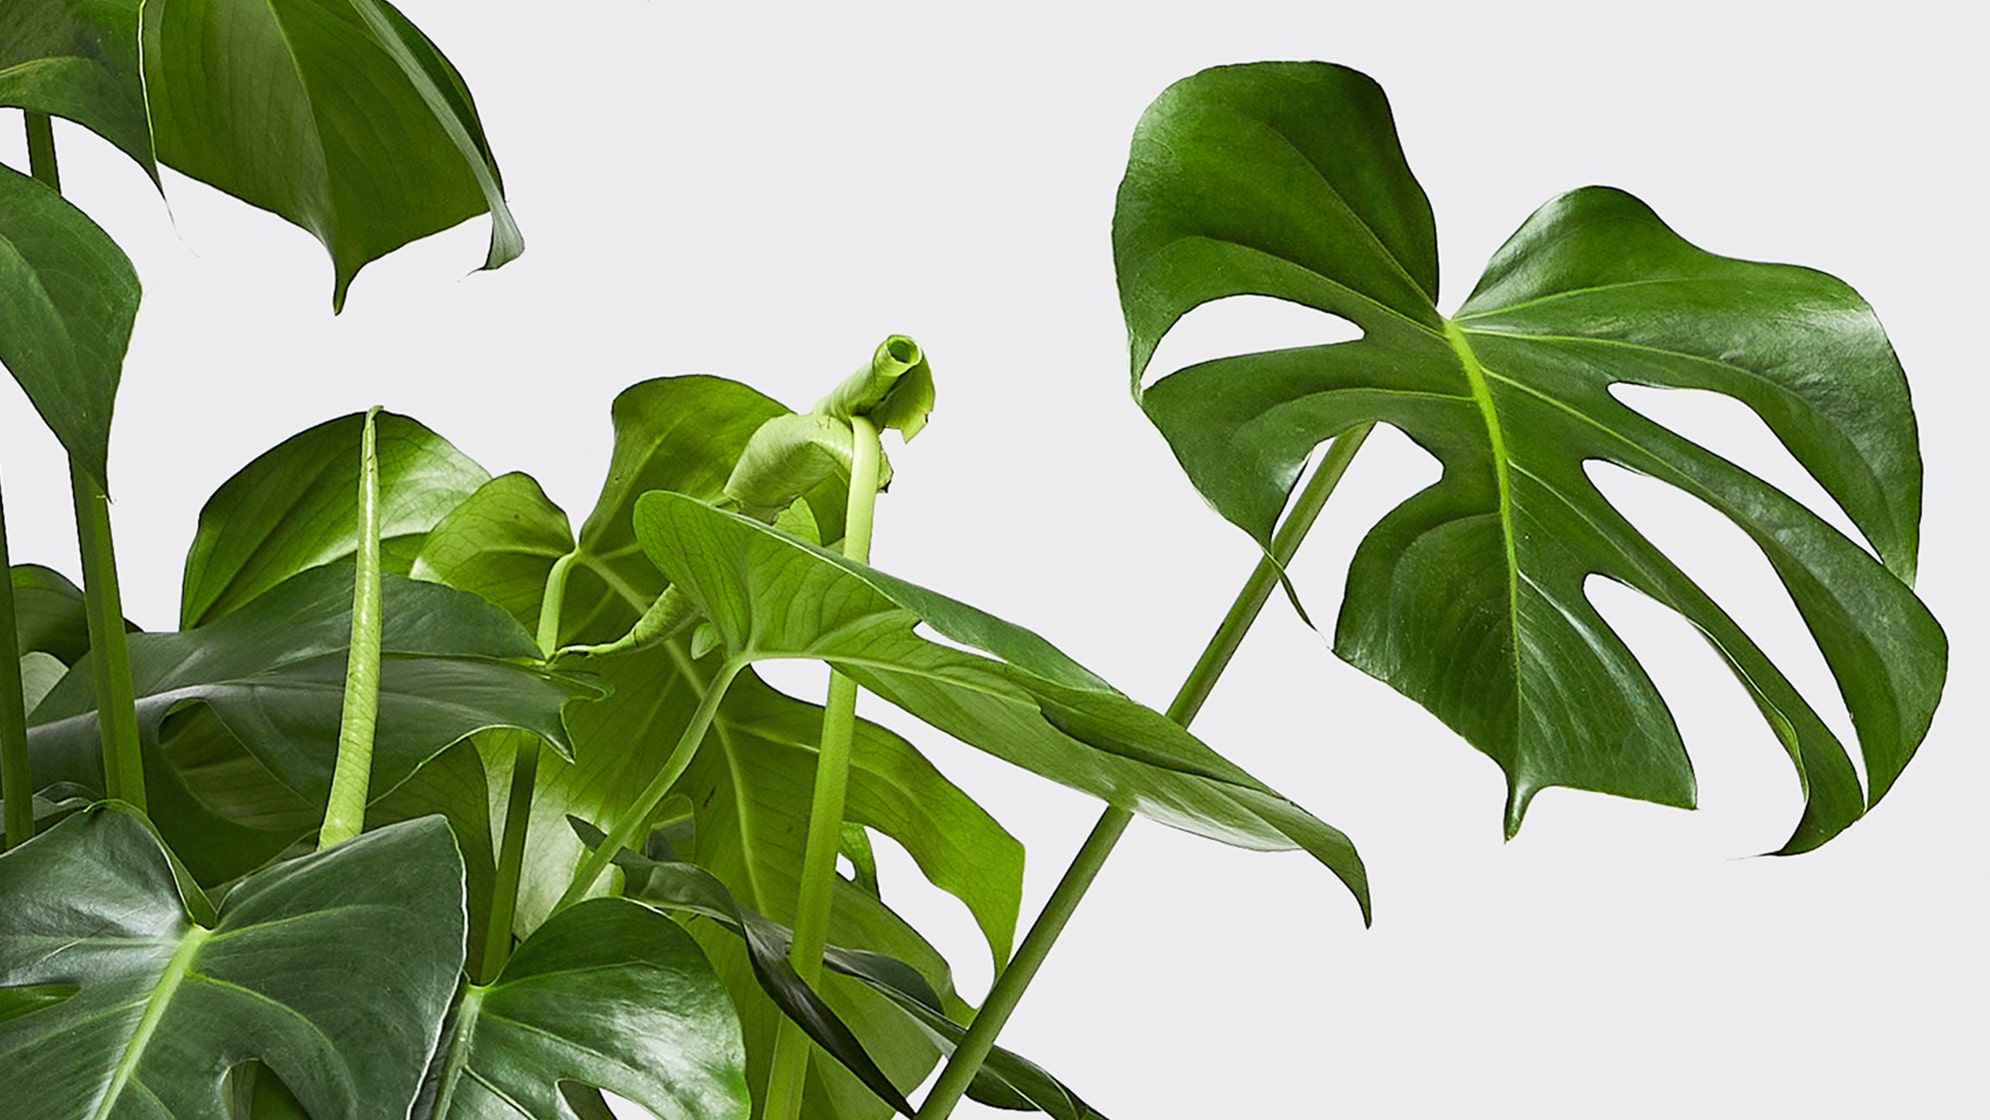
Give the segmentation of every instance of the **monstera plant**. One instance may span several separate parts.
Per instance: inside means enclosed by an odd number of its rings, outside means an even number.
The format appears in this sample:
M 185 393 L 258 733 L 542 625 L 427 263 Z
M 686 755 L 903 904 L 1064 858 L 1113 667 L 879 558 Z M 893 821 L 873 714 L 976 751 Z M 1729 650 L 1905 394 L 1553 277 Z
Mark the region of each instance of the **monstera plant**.
M 84 581 L 21 564 L 0 596 L 0 898 L 0 1065 L 14 1110 L 38 1118 L 602 1120 L 617 1100 L 685 1120 L 939 1118 L 964 1099 L 1071 1120 L 1102 1115 L 1063 1079 L 996 1044 L 999 1031 L 1135 815 L 1239 848 L 1308 853 L 1368 911 L 1367 872 L 1349 840 L 1187 731 L 1371 428 L 1395 426 L 1440 459 L 1443 477 L 1384 517 L 1356 552 L 1334 640 L 1340 655 L 1426 706 L 1506 771 L 1510 833 L 1536 792 L 1555 784 L 1690 806 L 1693 775 L 1664 701 L 1584 594 L 1591 576 L 1627 584 L 1686 616 L 1742 680 L 1797 766 L 1807 805 L 1785 852 L 1822 845 L 1883 797 L 1925 735 L 1946 671 L 1943 633 L 1912 593 L 1921 468 L 1904 378 L 1870 308 L 1818 272 L 1716 257 L 1682 240 L 1628 194 L 1592 188 L 1553 201 L 1522 227 L 1455 311 L 1438 311 L 1433 220 L 1374 83 L 1342 67 L 1288 63 L 1209 70 L 1169 90 L 1140 124 L 1113 231 L 1137 397 L 1203 495 L 1265 553 L 1168 710 L 1135 702 L 1031 631 L 871 566 L 872 527 L 893 474 L 884 433 L 919 436 L 938 398 L 932 364 L 914 340 L 894 334 L 805 412 L 718 375 L 657 377 L 616 397 L 608 477 L 579 529 L 527 473 L 492 474 L 419 420 L 374 408 L 307 428 L 243 466 L 204 506 L 184 565 L 178 630 L 146 633 L 123 618 L 107 514 L 110 418 L 140 291 L 124 254 L 58 192 L 50 114 L 95 130 L 152 175 L 169 166 L 312 230 L 332 255 L 336 308 L 365 263 L 411 240 L 488 211 L 493 268 L 522 249 L 468 87 L 431 41 L 380 0 L 17 0 L 0 12 L 0 103 L 27 110 L 32 176 L 0 169 L 0 356 L 71 457 Z M 1611 463 L 1667 481 L 1727 514 L 1768 556 L 1808 623 L 1852 713 L 1865 772 L 1753 640 L 1596 490 L 1588 463 Z M 948 737 L 1105 803 L 1100 823 L 1021 942 L 1022 846 L 906 737 L 855 714 L 863 690 Z M 1863 542 L 1620 400 L 1617 384 L 1717 390 L 1753 408 L 1850 517 Z M 1147 381 L 1156 345 L 1189 309 L 1237 294 L 1284 298 L 1350 320 L 1358 341 L 1224 358 Z M 957 993 L 947 957 L 888 904 L 872 845 L 886 836 L 976 920 L 998 977 L 979 1009 Z M 826 697 L 790 697 L 760 674 L 787 660 L 827 666 Z

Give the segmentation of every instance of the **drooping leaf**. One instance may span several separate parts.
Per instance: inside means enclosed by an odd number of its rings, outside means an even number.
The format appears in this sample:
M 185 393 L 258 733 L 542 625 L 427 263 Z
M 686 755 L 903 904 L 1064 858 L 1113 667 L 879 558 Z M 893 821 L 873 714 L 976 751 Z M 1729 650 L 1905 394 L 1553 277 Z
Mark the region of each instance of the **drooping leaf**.
M 1872 309 L 1841 281 L 1808 269 L 1722 258 L 1687 243 L 1629 194 L 1595 187 L 1545 205 L 1499 251 L 1473 293 L 1450 318 L 1437 311 L 1437 246 L 1429 205 L 1404 160 L 1382 90 L 1347 68 L 1299 63 L 1216 68 L 1175 85 L 1142 118 L 1117 206 L 1114 246 L 1140 401 L 1198 487 L 1223 515 L 1265 543 L 1309 453 L 1336 433 L 1373 420 L 1396 426 L 1444 463 L 1442 480 L 1397 507 L 1372 530 L 1355 555 L 1334 640 L 1339 655 L 1424 705 L 1498 763 L 1507 776 L 1509 834 L 1538 790 L 1562 785 L 1690 807 L 1694 775 L 1669 711 L 1642 667 L 1584 595 L 1594 575 L 1634 588 L 1683 615 L 1706 637 L 1755 700 L 1799 770 L 1807 806 L 1784 852 L 1812 849 L 1846 827 L 1887 791 L 1926 732 L 1947 670 L 1943 631 L 1909 589 L 1916 561 L 1921 469 L 1905 378 Z M 1761 549 L 1794 599 L 1849 708 L 1871 783 L 1863 792 L 1842 744 L 1753 639 L 1596 489 L 1585 465 L 1611 463 L 1669 483 L 1724 514 Z M 1723 392 L 1753 410 L 1860 529 L 1871 554 L 1786 494 L 1622 403 L 1617 384 Z M 1138 388 L 1161 337 L 1193 306 L 1240 293 L 1280 298 L 1350 319 L 1364 334 L 1353 342 L 1215 359 Z
M 107 805 L 78 814 L 0 859 L 0 893 L 14 902 L 0 910 L 0 991 L 50 991 L 63 997 L 0 1021 L 0 1068 L 6 1075 L 9 1111 L 46 1120 L 208 1119 L 227 1115 L 222 1093 L 225 1072 L 246 1060 L 258 1059 L 282 1079 L 313 1120 L 403 1115 L 414 1097 L 453 994 L 463 960 L 462 867 L 447 827 L 434 818 L 381 829 L 345 845 L 261 872 L 239 885 L 207 925 L 191 911 L 168 854 L 139 818 Z
M 142 6 L 144 76 L 159 157 L 166 164 L 304 228 L 324 243 L 335 265 L 334 307 L 342 305 L 352 278 L 365 264 L 413 241 L 490 211 L 494 226 L 485 268 L 497 268 L 520 254 L 523 242 L 505 202 L 499 175 L 466 85 L 435 45 L 384 0 L 152 0 Z
M 356 413 L 311 427 L 263 453 L 224 483 L 204 505 L 183 571 L 181 627 L 192 628 L 218 619 L 302 571 L 353 557 L 356 544 L 357 500 L 363 415 Z M 489 474 L 441 437 L 411 418 L 384 412 L 377 417 L 383 564 L 388 572 L 406 575 L 431 528 L 489 479 Z
M 626 896 L 672 911 L 707 917 L 740 939 L 761 988 L 782 1013 L 802 1026 L 816 1044 L 860 1077 L 882 1099 L 909 1115 L 912 1110 L 872 1061 L 861 1040 L 796 972 L 789 958 L 793 931 L 740 905 L 720 880 L 692 863 L 662 861 L 624 851 L 614 861 L 627 873 Z M 825 964 L 836 973 L 862 981 L 897 1003 L 949 1053 L 966 1030 L 949 1015 L 943 999 L 914 967 L 881 954 L 831 946 L 825 951 Z M 975 1099 L 1007 1109 L 1042 1111 L 1058 1120 L 1084 1120 L 1101 1115 L 1055 1078 L 1025 1058 L 997 1047 L 985 1062 L 969 1092 Z M 606 839 L 600 830 L 577 820 L 569 821 L 586 846 L 593 848 Z
M 689 1120 L 746 1120 L 750 1107 L 738 1022 L 728 997 L 695 941 L 678 924 L 634 902 L 603 898 L 583 901 L 554 916 L 521 945 L 492 984 L 468 986 L 453 1016 L 431 1100 L 415 1115 L 436 1120 L 572 1120 L 563 1081 L 611 1091 L 661 1116 Z
M 148 755 L 148 791 L 160 795 L 153 817 L 205 882 L 238 874 L 275 853 L 213 823 L 215 814 L 267 836 L 294 836 L 298 815 L 322 814 L 333 769 L 352 600 L 350 570 L 333 565 L 304 572 L 216 623 L 181 633 L 133 635 L 130 648 L 140 730 Z M 572 751 L 561 713 L 574 698 L 595 694 L 589 683 L 524 662 L 537 654 L 531 639 L 498 609 L 462 591 L 386 576 L 382 683 L 372 789 L 384 796 L 445 748 L 487 727 L 515 727 L 540 735 L 562 752 Z M 93 693 L 86 658 L 31 714 L 30 742 L 38 781 L 63 780 L 101 789 Z M 229 808 L 230 796 L 268 809 L 270 820 Z M 267 791 L 271 780 L 295 797 L 288 804 L 269 806 Z
M 107 454 L 115 397 L 140 298 L 140 284 L 131 263 L 105 232 L 55 191 L 11 169 L 0 167 L 0 358 L 52 432 L 81 467 L 107 488 Z
M 727 656 L 742 662 L 803 657 L 824 661 L 875 693 L 961 740 L 1033 772 L 1175 827 L 1242 847 L 1264 850 L 1303 849 L 1334 871 L 1367 910 L 1366 878 L 1359 857 L 1344 836 L 1252 778 L 1165 717 L 1126 698 L 1032 632 L 685 495 L 657 492 L 643 496 L 636 513 L 637 532 L 652 560 L 690 597 L 723 637 Z M 985 656 L 939 644 L 915 632 L 921 623 Z
M 139 0 L 10 0 L 0 7 L 0 104 L 66 118 L 87 127 L 127 153 L 157 180 L 157 171 L 139 64 Z

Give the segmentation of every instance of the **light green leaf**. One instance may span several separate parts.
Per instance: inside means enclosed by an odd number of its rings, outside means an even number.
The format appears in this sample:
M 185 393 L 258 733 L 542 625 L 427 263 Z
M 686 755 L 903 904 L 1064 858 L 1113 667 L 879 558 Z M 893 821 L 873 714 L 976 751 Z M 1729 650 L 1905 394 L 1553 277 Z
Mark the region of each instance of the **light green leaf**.
M 722 633 L 728 657 L 741 662 L 796 658 L 822 660 L 860 685 L 957 738 L 1035 773 L 1172 826 L 1237 846 L 1263 850 L 1303 849 L 1334 871 L 1367 909 L 1366 877 L 1359 857 L 1346 837 L 1263 785 L 1169 720 L 1119 693 L 1033 633 L 760 524 L 681 495 L 659 492 L 644 496 L 637 508 L 637 532 L 651 558 Z M 993 656 L 970 653 L 929 640 L 915 631 L 922 622 L 953 641 Z
M 116 393 L 140 298 L 140 283 L 128 259 L 102 230 L 55 191 L 11 169 L 0 167 L 0 358 L 52 432 L 82 468 L 107 488 L 108 445 Z
M 1443 479 L 1396 508 L 1369 533 L 1354 557 L 1334 642 L 1339 655 L 1426 706 L 1499 764 L 1509 780 L 1508 834 L 1538 790 L 1562 785 L 1690 807 L 1696 796 L 1693 773 L 1669 711 L 1644 670 L 1584 594 L 1591 575 L 1620 582 L 1679 612 L 1705 636 L 1751 694 L 1798 768 L 1807 807 L 1784 852 L 1816 848 L 1885 794 L 1927 731 L 1946 673 L 1946 637 L 1909 588 L 1916 559 L 1922 469 L 1905 378 L 1875 314 L 1847 285 L 1814 270 L 1722 258 L 1687 243 L 1629 194 L 1602 188 L 1581 189 L 1546 204 L 1501 248 L 1470 298 L 1448 319 L 1437 310 L 1437 251 L 1430 207 L 1403 159 L 1382 90 L 1360 73 L 1324 64 L 1283 63 L 1216 68 L 1175 85 L 1142 118 L 1119 199 L 1113 240 L 1138 389 L 1159 340 L 1193 306 L 1232 295 L 1269 295 L 1342 316 L 1362 328 L 1359 341 L 1218 359 L 1166 376 L 1138 395 L 1198 488 L 1228 518 L 1264 544 L 1313 447 L 1347 428 L 1378 421 L 1396 426 L 1444 463 Z M 1863 792 L 1844 747 L 1755 640 L 1595 489 L 1586 463 L 1608 462 L 1672 484 L 1730 518 L 1768 557 L 1820 647 L 1849 709 L 1871 783 Z M 1611 390 L 1621 384 L 1722 392 L 1752 409 L 1849 516 L 1879 559 L 1774 487 L 1624 405 Z
M 180 625 L 189 629 L 216 620 L 302 571 L 353 557 L 357 539 L 357 500 L 364 415 L 356 413 L 308 428 L 262 454 L 226 481 L 204 505 L 184 569 Z M 431 529 L 490 477 L 446 440 L 410 418 L 383 411 L 377 419 L 383 566 L 390 573 L 406 574 Z
M 549 572 L 555 562 L 575 548 L 567 515 L 548 499 L 536 481 L 526 474 L 514 472 L 493 478 L 465 498 L 428 532 L 410 570 L 411 577 L 471 590 L 505 610 L 528 631 L 536 628 Z M 588 573 L 569 575 L 568 597 L 593 603 L 605 598 L 606 587 Z
M 40 651 L 30 651 L 19 659 L 24 701 L 24 710 L 32 710 L 54 687 L 67 672 L 69 668 L 53 655 Z
M 738 1022 L 724 989 L 694 940 L 678 924 L 634 902 L 605 898 L 584 901 L 551 918 L 523 943 L 490 985 L 469 985 L 452 1020 L 432 1103 L 415 1115 L 436 1120 L 569 1120 L 573 1115 L 561 1088 L 566 1081 L 613 1092 L 661 1117 L 701 1120 L 746 1120 L 750 1108 Z
M 224 1116 L 223 1076 L 232 1066 L 256 1058 L 279 1076 L 314 1120 L 403 1116 L 418 1089 L 464 961 L 462 868 L 447 826 L 435 818 L 386 828 L 342 846 L 258 873 L 234 889 L 212 925 L 198 924 L 181 892 L 170 857 L 138 817 L 108 805 L 79 814 L 0 859 L 0 896 L 63 899 L 62 905 L 0 907 L 0 991 L 51 991 L 65 997 L 0 1021 L 0 1053 L 7 1077 L 10 1110 L 42 1120 L 149 1120 Z
M 269 836 L 292 836 L 324 808 L 333 770 L 352 601 L 350 569 L 334 566 L 308 570 L 219 622 L 181 633 L 133 635 L 130 648 L 140 730 L 148 755 L 148 793 L 159 793 L 153 816 L 205 883 L 234 876 L 270 857 Z M 514 727 L 542 736 L 562 752 L 572 751 L 561 713 L 570 700 L 595 693 L 591 684 L 523 662 L 537 654 L 531 639 L 497 608 L 463 592 L 389 576 L 385 580 L 382 681 L 372 787 L 376 798 L 389 792 L 445 748 L 485 728 Z M 30 740 L 37 782 L 68 781 L 100 789 L 94 694 L 86 658 L 31 714 Z M 271 804 L 271 780 L 294 797 L 288 804 Z M 249 830 L 265 838 L 252 844 Z
M 0 104 L 66 118 L 94 131 L 135 159 L 156 181 L 157 171 L 139 64 L 139 0 L 10 0 L 0 7 Z
M 342 306 L 350 281 L 365 264 L 411 242 L 488 211 L 494 218 L 486 269 L 500 267 L 524 248 L 468 90 L 452 65 L 421 32 L 382 0 L 153 0 L 142 7 L 145 81 L 160 160 L 175 168 L 306 229 L 327 246 L 335 268 L 334 307 Z

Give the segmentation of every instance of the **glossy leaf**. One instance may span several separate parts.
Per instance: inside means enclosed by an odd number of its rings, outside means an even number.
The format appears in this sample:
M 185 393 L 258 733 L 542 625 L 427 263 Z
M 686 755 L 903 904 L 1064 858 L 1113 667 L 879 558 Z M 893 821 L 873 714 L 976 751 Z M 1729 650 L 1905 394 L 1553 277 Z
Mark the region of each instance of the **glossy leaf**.
M 383 0 L 154 0 L 143 5 L 144 76 L 160 160 L 258 207 L 274 212 L 315 235 L 331 253 L 335 272 L 334 307 L 342 305 L 352 278 L 365 264 L 407 243 L 489 211 L 494 225 L 485 268 L 497 268 L 524 249 L 467 87 L 452 65 L 423 34 Z
M 10 574 L 14 597 L 19 648 L 23 653 L 45 652 L 65 664 L 72 664 L 89 650 L 89 636 L 82 590 L 60 573 L 40 565 L 23 564 L 13 566 Z M 128 632 L 138 629 L 126 622 Z
M 115 397 L 140 298 L 140 284 L 131 263 L 105 232 L 55 191 L 11 169 L 0 167 L 0 320 L 0 358 L 52 432 L 82 468 L 107 487 L 107 455 Z
M 1399 506 L 1371 531 L 1355 555 L 1334 642 L 1342 657 L 1426 706 L 1499 764 L 1509 780 L 1509 834 L 1538 790 L 1563 785 L 1690 807 L 1694 775 L 1669 712 L 1641 665 L 1586 598 L 1585 580 L 1598 575 L 1637 589 L 1688 618 L 1736 674 L 1797 764 L 1807 808 L 1784 852 L 1825 843 L 1886 792 L 1926 732 L 1946 674 L 1946 638 L 1912 591 L 1922 474 L 1905 379 L 1874 313 L 1847 285 L 1814 270 L 1716 257 L 1678 237 L 1641 202 L 1619 191 L 1587 187 L 1546 204 L 1499 250 L 1473 293 L 1450 318 L 1436 310 L 1437 254 L 1430 208 L 1403 160 L 1382 91 L 1357 72 L 1320 64 L 1265 64 L 1209 70 L 1171 88 L 1143 118 L 1119 198 L 1114 244 L 1138 383 L 1167 329 L 1194 305 L 1239 293 L 1278 297 L 1348 318 L 1365 332 L 1360 341 L 1219 359 L 1162 378 L 1139 397 L 1198 487 L 1225 516 L 1264 542 L 1311 449 L 1340 430 L 1372 420 L 1395 425 L 1444 463 L 1443 479 Z M 1608 462 L 1672 484 L 1730 518 L 1768 557 L 1824 654 L 1852 716 L 1871 783 L 1869 799 L 1838 739 L 1752 637 L 1594 487 L 1587 463 Z M 1612 390 L 1623 384 L 1722 392 L 1752 409 L 1856 524 L 1872 554 L 1774 487 L 1627 406 Z
M 91 129 L 130 155 L 156 179 L 157 171 L 139 64 L 139 0 L 10 0 L 0 7 L 0 104 L 66 118 Z
M 816 1044 L 853 1072 L 882 1099 L 909 1116 L 913 1112 L 895 1086 L 879 1071 L 855 1034 L 799 975 L 789 960 L 793 931 L 739 904 L 721 881 L 694 863 L 661 861 L 624 851 L 614 861 L 627 875 L 626 895 L 669 911 L 706 917 L 739 938 L 763 992 L 786 1016 L 801 1025 Z M 823 961 L 832 971 L 861 981 L 895 1001 L 949 1052 L 966 1030 L 948 1015 L 944 1002 L 918 970 L 885 955 L 830 946 Z M 969 1091 L 974 1098 L 1001 1108 L 1041 1110 L 1059 1120 L 1085 1120 L 1099 1115 L 1063 1084 L 1028 1060 L 996 1047 Z M 575 819 L 572 827 L 590 849 L 605 840 L 601 831 Z
M 52 992 L 63 997 L 0 1021 L 0 1060 L 8 1077 L 10 1110 L 45 1120 L 144 1120 L 224 1116 L 223 1079 L 229 1068 L 253 1058 L 275 1071 L 313 1120 L 403 1115 L 419 1086 L 462 966 L 464 929 L 460 864 L 448 828 L 433 818 L 376 831 L 348 844 L 261 872 L 234 889 L 216 919 L 195 920 L 207 903 L 184 898 L 169 856 L 139 818 L 113 806 L 85 811 L 0 859 L 0 893 L 12 901 L 0 911 L 0 990 Z
M 350 569 L 326 566 L 303 573 L 218 622 L 188 632 L 133 635 L 131 650 L 140 730 L 148 751 L 148 790 L 160 794 L 153 816 L 205 881 L 240 873 L 272 853 L 213 823 L 211 815 L 230 816 L 224 798 L 245 796 L 260 806 L 272 780 L 297 799 L 271 821 L 236 813 L 242 828 L 291 830 L 295 812 L 322 813 L 334 763 L 352 598 Z M 561 712 L 573 698 L 596 694 L 588 683 L 519 662 L 537 655 L 531 639 L 499 610 L 466 593 L 389 576 L 384 581 L 383 671 L 372 789 L 382 796 L 447 747 L 489 727 L 516 727 L 540 735 L 562 752 L 572 751 Z M 64 780 L 99 789 L 94 703 L 86 659 L 31 713 L 30 742 L 38 781 Z
M 1172 826 L 1242 847 L 1264 850 L 1304 849 L 1338 875 L 1367 910 L 1366 878 L 1359 857 L 1343 835 L 1264 786 L 1170 721 L 1119 693 L 1033 633 L 760 524 L 681 495 L 659 492 L 643 496 L 636 513 L 637 532 L 652 560 L 679 585 L 720 633 L 728 656 L 743 662 L 801 657 L 824 661 L 883 698 L 971 745 L 1053 780 Z M 915 630 L 922 623 L 962 646 L 986 651 L 987 657 L 930 641 Z
M 523 943 L 491 985 L 469 985 L 453 1017 L 431 1101 L 415 1115 L 440 1120 L 571 1120 L 562 1081 L 606 1089 L 661 1116 L 689 1120 L 745 1120 L 750 1110 L 739 1025 L 726 993 L 694 940 L 679 925 L 640 905 L 619 899 L 589 899 L 559 913 Z
M 183 575 L 181 626 L 192 628 L 218 619 L 302 571 L 353 557 L 356 545 L 357 501 L 363 415 L 356 413 L 306 429 L 259 456 L 224 483 L 203 507 Z M 490 477 L 446 440 L 410 418 L 383 411 L 377 419 L 383 564 L 388 572 L 406 575 L 430 530 Z

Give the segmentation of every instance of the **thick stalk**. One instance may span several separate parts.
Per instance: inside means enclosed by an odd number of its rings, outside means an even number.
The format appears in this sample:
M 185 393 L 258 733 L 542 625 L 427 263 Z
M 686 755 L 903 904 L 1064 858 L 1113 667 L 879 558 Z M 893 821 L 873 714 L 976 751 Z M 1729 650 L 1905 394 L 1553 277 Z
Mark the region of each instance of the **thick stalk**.
M 146 802 L 143 767 L 106 492 L 100 482 L 72 458 L 70 473 L 85 586 L 85 602 L 107 795 L 144 809 Z M 46 114 L 26 113 L 26 130 L 32 176 L 49 188 L 60 192 L 61 184 L 50 118 Z
M 522 731 L 511 734 L 515 743 L 509 795 L 507 800 L 480 980 L 491 984 L 508 959 L 541 748 L 538 737 Z M 542 656 L 550 659 L 556 652 L 568 574 L 577 554 L 571 551 L 554 562 L 546 580 L 536 638 Z
M 380 551 L 379 467 L 376 446 L 377 407 L 368 411 L 363 422 L 358 506 L 358 539 L 349 650 L 334 775 L 319 843 L 321 850 L 357 837 L 362 832 L 368 802 L 380 689 L 382 598 Z
M 585 898 L 618 853 L 625 848 L 639 850 L 638 840 L 673 786 L 688 767 L 711 726 L 721 702 L 743 665 L 727 660 L 713 678 L 692 717 L 664 765 L 639 795 L 630 809 L 616 826 L 582 863 L 569 887 L 554 909 L 559 911 Z
M 826 701 L 790 959 L 801 979 L 812 985 L 819 981 L 827 941 L 854 734 L 857 683 L 832 670 Z M 878 430 L 865 416 L 851 417 L 854 444 L 843 553 L 848 558 L 867 563 L 870 550 L 881 455 Z M 795 1120 L 799 1117 L 811 1042 L 797 1024 L 785 1017 L 779 1024 L 768 1080 L 764 1120 Z
M 0 585 L 0 799 L 5 801 L 5 848 L 14 848 L 33 836 L 35 829 L 32 774 L 28 750 L 18 633 L 3 505 L 0 508 L 0 578 L 6 581 Z
M 1133 817 L 1132 812 L 1116 807 L 1107 807 L 1008 964 L 998 978 L 964 1038 L 917 1113 L 917 1120 L 943 1120 L 951 1114 L 985 1061 L 997 1037 Z M 1167 710 L 1168 718 L 1186 727 L 1199 711 L 1265 605 L 1372 425 L 1362 425 L 1337 436 L 1273 539 L 1271 548 L 1252 572 Z

